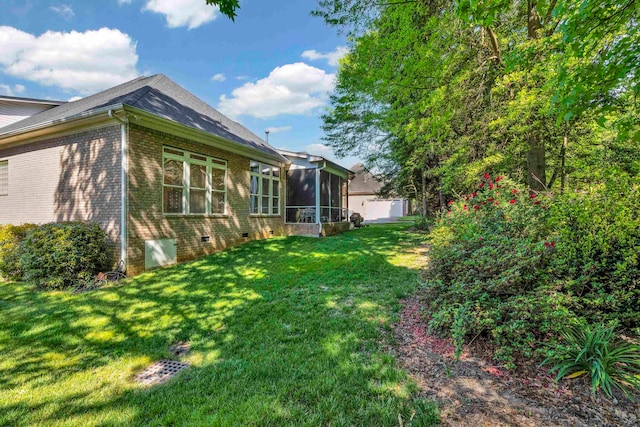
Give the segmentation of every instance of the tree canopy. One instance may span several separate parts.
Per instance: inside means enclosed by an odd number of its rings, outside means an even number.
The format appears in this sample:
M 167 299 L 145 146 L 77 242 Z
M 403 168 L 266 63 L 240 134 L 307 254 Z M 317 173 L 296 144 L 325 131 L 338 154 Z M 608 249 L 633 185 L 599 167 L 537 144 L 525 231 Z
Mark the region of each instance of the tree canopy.
M 239 0 L 206 0 L 207 5 L 218 6 L 221 13 L 225 15 L 234 22 L 236 15 L 236 10 L 240 8 Z
M 325 140 L 339 154 L 364 153 L 370 163 L 394 179 L 396 191 L 417 197 L 444 202 L 445 196 L 468 190 L 474 180 L 485 172 L 509 173 L 536 191 L 560 189 L 599 179 L 604 169 L 614 167 L 636 175 L 640 170 L 640 120 L 637 97 L 640 87 L 640 8 L 635 1 L 556 0 L 522 1 L 499 0 L 450 2 L 435 0 L 395 1 L 321 0 L 315 14 L 350 37 L 350 52 L 340 63 L 335 91 L 324 119 Z

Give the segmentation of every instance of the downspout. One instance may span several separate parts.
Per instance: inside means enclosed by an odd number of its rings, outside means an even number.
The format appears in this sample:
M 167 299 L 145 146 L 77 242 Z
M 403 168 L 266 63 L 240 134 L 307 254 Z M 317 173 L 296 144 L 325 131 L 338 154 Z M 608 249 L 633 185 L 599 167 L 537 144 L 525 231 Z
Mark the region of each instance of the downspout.
M 127 225 L 128 209 L 128 126 L 128 122 L 118 117 L 114 114 L 113 110 L 108 110 L 108 116 L 121 124 L 121 216 L 120 220 L 121 226 L 121 242 L 120 244 L 121 258 L 126 270 L 127 262 L 127 235 L 128 229 Z
M 316 169 L 316 222 L 318 225 L 318 234 L 321 238 L 322 234 L 321 212 L 320 197 L 321 193 L 320 180 L 320 171 L 326 168 L 327 164 L 325 159 L 322 167 Z

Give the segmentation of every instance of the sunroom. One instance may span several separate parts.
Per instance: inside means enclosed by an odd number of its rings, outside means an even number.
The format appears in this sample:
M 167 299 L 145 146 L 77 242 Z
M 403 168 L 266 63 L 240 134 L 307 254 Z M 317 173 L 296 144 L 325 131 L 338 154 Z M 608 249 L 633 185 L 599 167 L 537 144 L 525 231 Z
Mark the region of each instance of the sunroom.
M 318 236 L 324 236 L 343 232 L 349 230 L 348 205 L 348 182 L 351 171 L 321 156 L 317 156 L 302 152 L 292 152 L 282 150 L 278 151 L 292 162 L 287 172 L 286 179 L 285 222 L 290 234 L 300 234 Z

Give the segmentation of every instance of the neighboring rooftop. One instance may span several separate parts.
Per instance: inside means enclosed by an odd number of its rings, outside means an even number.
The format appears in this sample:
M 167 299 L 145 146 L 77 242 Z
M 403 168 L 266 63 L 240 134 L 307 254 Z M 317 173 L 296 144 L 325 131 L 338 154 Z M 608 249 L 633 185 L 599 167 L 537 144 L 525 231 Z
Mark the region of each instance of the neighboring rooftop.
M 383 183 L 375 179 L 374 175 L 370 173 L 362 163 L 357 163 L 350 168 L 356 174 L 351 180 L 349 184 L 349 195 L 373 195 L 379 193 L 383 186 Z
M 0 95 L 0 101 L 18 102 L 22 103 L 37 104 L 42 104 L 54 106 L 58 106 L 65 103 L 64 101 L 47 100 L 43 99 L 29 98 L 19 97 Z
M 158 116 L 264 152 L 280 157 L 279 153 L 262 139 L 240 124 L 228 118 L 162 74 L 147 77 L 141 77 L 79 100 L 62 104 L 56 107 L 0 128 L 0 139 L 7 133 L 19 132 L 23 129 L 55 124 L 71 117 L 76 117 L 110 106 L 124 105 L 140 109 Z

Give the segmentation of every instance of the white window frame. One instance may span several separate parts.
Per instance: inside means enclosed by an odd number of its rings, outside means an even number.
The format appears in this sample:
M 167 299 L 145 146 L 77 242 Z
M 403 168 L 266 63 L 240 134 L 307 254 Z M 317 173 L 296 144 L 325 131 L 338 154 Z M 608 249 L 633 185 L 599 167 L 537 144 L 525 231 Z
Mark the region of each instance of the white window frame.
M 228 174 L 227 161 L 206 155 L 168 146 L 163 146 L 162 169 L 162 210 L 164 215 L 191 215 L 195 216 L 210 215 L 216 215 L 220 216 L 227 215 L 228 209 Z M 206 166 L 206 203 L 205 212 L 201 213 L 191 213 L 190 208 L 191 178 L 190 174 L 192 165 Z M 182 187 L 164 183 L 165 167 L 165 160 L 171 160 L 182 161 L 183 165 Z M 165 187 L 178 188 L 182 188 L 182 212 L 177 213 L 169 212 L 165 212 Z M 224 171 L 224 190 L 219 190 L 213 189 L 212 180 L 212 172 L 214 169 Z M 216 193 L 223 194 L 224 200 L 224 208 L 223 212 L 212 212 L 212 193 Z M 175 153 L 180 151 L 182 155 Z
M 249 206 L 250 215 L 257 216 L 277 216 L 281 215 L 282 193 L 282 185 L 281 181 L 282 177 L 282 171 L 279 167 L 256 161 L 250 161 L 250 184 L 252 177 L 256 177 L 258 181 L 257 193 L 251 193 L 251 186 L 250 189 L 250 208 Z M 256 195 L 257 208 L 257 212 L 251 212 L 251 197 Z M 268 198 L 269 207 L 268 208 L 268 213 L 263 213 L 263 198 Z M 268 194 L 263 194 L 263 180 L 266 179 L 269 184 L 269 190 Z M 273 190 L 273 182 L 277 182 L 278 195 L 274 197 Z M 258 172 L 253 172 L 251 168 L 255 166 L 258 166 Z M 269 175 L 262 172 L 265 168 L 269 168 Z M 278 177 L 274 176 L 274 169 L 278 171 Z M 273 203 L 275 199 L 277 199 L 277 203 Z
M 5 171 L 6 177 L 5 181 L 6 185 L 6 187 L 4 188 L 0 187 L 0 196 L 8 196 L 9 192 L 9 161 L 7 160 L 0 160 L 0 167 L 3 167 Z

